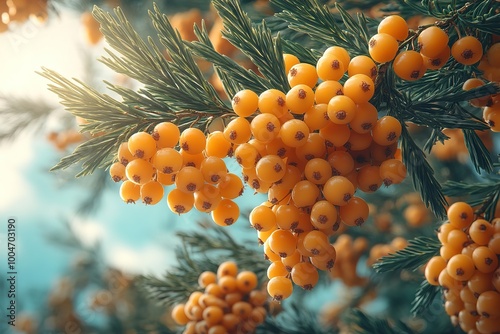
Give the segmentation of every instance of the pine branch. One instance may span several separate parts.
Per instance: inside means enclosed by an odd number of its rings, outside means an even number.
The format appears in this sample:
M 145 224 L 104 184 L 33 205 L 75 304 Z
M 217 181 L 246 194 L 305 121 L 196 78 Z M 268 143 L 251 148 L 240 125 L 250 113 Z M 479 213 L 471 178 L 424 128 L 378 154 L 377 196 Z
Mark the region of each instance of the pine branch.
M 368 43 L 369 37 L 367 18 L 362 14 L 358 14 L 356 20 L 351 16 L 337 3 L 335 8 L 339 11 L 340 21 L 334 16 L 326 5 L 322 6 L 317 0 L 273 0 L 272 3 L 276 5 L 282 11 L 274 15 L 289 23 L 289 28 L 297 31 L 306 33 L 314 40 L 328 46 L 335 45 L 343 47 L 349 50 L 352 57 L 362 54 L 368 54 Z M 340 23 L 344 23 L 345 29 L 341 27 Z
M 440 287 L 432 285 L 426 280 L 424 279 L 415 293 L 415 298 L 412 303 L 412 307 L 410 312 L 415 316 L 420 314 L 427 310 L 434 300 L 436 296 L 440 291 Z
M 372 266 L 378 273 L 382 273 L 399 270 L 404 270 L 402 269 L 413 271 L 417 270 L 439 252 L 440 244 L 436 238 L 424 237 L 417 237 L 414 239 L 410 240 L 407 247 L 387 256 L 383 257 Z
M 260 72 L 271 84 L 273 88 L 285 92 L 289 90 L 289 86 L 286 74 L 284 70 L 283 54 L 281 46 L 281 39 L 279 35 L 273 38 L 271 32 L 268 28 L 264 20 L 259 24 L 254 25 L 249 17 L 242 9 L 238 1 L 234 0 L 214 0 L 213 5 L 218 12 L 224 23 L 224 29 L 221 34 L 245 54 L 258 68 Z
M 476 212 L 479 215 L 484 213 L 485 219 L 490 220 L 494 218 L 497 204 L 500 198 L 500 181 L 498 178 L 492 176 L 483 178 L 484 182 L 475 182 L 471 183 L 459 182 L 449 180 L 444 183 L 444 194 L 453 197 L 458 197 L 467 196 L 467 202 L 472 206 L 481 206 Z
M 31 128 L 36 131 L 40 128 L 55 109 L 55 108 L 44 101 L 22 97 L 8 96 L 0 95 L 0 113 L 2 120 L 2 124 L 0 127 L 0 141 L 7 140 L 11 140 L 18 136 L 23 132 Z
M 416 333 L 412 330 L 401 321 L 395 321 L 391 323 L 386 319 L 382 319 L 371 316 L 365 313 L 358 309 L 353 309 L 345 315 L 345 320 L 348 325 L 348 333 L 365 334 L 379 333 L 390 334 L 409 334 Z
M 317 313 L 306 309 L 303 306 L 296 303 L 286 303 L 282 312 L 275 317 L 266 317 L 265 322 L 258 327 L 256 331 L 257 334 L 301 334 L 305 333 L 312 334 L 324 334 L 331 333 L 331 329 L 320 327 L 317 318 Z
M 251 270 L 256 273 L 260 281 L 264 280 L 268 265 L 263 257 L 258 257 L 255 249 L 251 247 L 237 243 L 224 229 L 211 226 L 209 230 L 202 228 L 200 232 L 179 232 L 175 235 L 180 238 L 182 247 L 176 248 L 176 258 L 180 262 L 161 278 L 146 276 L 141 278 L 141 286 L 154 298 L 169 306 L 186 301 L 190 294 L 201 289 L 198 285 L 198 277 L 204 271 L 216 271 L 219 264 L 229 259 L 234 260 L 241 270 Z
M 485 146 L 482 140 L 481 140 L 476 132 L 468 129 L 462 130 L 464 137 L 464 141 L 466 146 L 468 150 L 473 164 L 477 172 L 480 173 L 481 169 L 489 173 L 493 172 L 493 164 L 490 152 L 488 150 Z

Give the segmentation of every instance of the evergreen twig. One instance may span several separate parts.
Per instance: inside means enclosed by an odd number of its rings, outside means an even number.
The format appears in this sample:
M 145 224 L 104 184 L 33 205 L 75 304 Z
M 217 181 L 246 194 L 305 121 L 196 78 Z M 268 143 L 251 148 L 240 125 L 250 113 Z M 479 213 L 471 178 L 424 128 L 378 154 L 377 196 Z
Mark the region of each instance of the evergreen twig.
M 380 333 L 389 334 L 410 334 L 415 332 L 408 327 L 408 326 L 401 321 L 395 321 L 391 323 L 386 319 L 380 319 L 369 315 L 365 313 L 358 309 L 353 309 L 345 315 L 344 319 L 348 326 L 349 333 L 364 334 Z
M 419 287 L 415 293 L 415 298 L 412 303 L 412 307 L 410 312 L 415 316 L 419 315 L 423 312 L 429 307 L 436 297 L 436 295 L 440 292 L 440 288 L 437 286 L 431 285 L 427 280 L 423 280 Z

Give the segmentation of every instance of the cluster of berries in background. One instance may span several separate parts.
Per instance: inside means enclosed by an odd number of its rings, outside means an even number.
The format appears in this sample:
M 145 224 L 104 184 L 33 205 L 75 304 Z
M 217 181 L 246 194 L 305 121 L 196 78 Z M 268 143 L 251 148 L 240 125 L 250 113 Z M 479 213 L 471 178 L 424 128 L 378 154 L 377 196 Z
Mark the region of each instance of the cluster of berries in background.
M 199 275 L 198 283 L 202 291 L 194 291 L 185 303 L 176 304 L 171 311 L 171 315 L 176 324 L 180 326 L 185 326 L 183 333 L 189 334 L 194 333 L 222 334 L 241 333 L 254 333 L 257 326 L 264 322 L 268 312 L 267 307 L 267 293 L 258 287 L 258 279 L 255 273 L 251 271 L 240 271 L 236 263 L 231 261 L 221 262 L 216 272 L 206 271 Z
M 500 270 L 498 257 L 500 253 L 500 221 L 496 218 L 490 221 L 475 216 L 473 209 L 469 204 L 462 202 L 456 202 L 450 206 L 447 213 L 449 219 L 439 228 L 438 237 L 442 244 L 439 255 L 432 258 L 425 267 L 425 276 L 429 284 L 442 287 L 445 300 L 445 310 L 455 325 L 459 325 L 466 332 L 476 331 L 480 333 L 495 333 L 500 331 Z
M 8 31 L 9 27 L 9 24 L 14 23 L 21 24 L 30 19 L 41 23 L 45 22 L 48 16 L 47 0 L 0 0 L 0 33 Z

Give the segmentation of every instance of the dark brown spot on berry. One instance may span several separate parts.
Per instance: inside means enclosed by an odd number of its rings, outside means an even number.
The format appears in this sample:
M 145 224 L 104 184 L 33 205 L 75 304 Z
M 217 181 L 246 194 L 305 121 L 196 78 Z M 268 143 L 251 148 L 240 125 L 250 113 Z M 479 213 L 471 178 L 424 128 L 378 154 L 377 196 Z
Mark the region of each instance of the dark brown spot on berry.
M 333 232 L 334 231 L 338 231 L 338 230 L 340 227 L 340 222 L 336 222 L 332 227 Z
M 412 71 L 410 75 L 411 78 L 414 79 L 418 79 L 420 75 L 420 70 L 414 70 L 416 71 Z
M 136 175 L 135 174 L 132 178 L 135 183 L 140 184 L 141 178 L 140 176 Z
M 393 181 L 391 179 L 387 178 L 386 177 L 383 181 L 384 185 L 387 187 L 393 184 Z
M 242 162 L 242 158 L 239 156 L 238 157 L 237 155 L 236 160 L 240 165 Z
M 173 172 L 173 168 L 169 166 L 167 166 L 163 168 L 162 172 L 165 174 L 171 174 Z
M 361 128 L 364 130 L 370 130 L 372 127 L 372 123 L 366 122 L 368 123 L 365 123 L 361 124 Z
M 461 54 L 461 56 L 465 59 L 470 59 L 474 56 L 474 52 L 472 50 L 468 49 L 464 50 Z
M 283 170 L 282 166 L 278 163 L 277 162 L 273 168 L 276 173 L 278 173 L 282 171 Z
M 328 221 L 328 217 L 325 215 L 319 215 L 317 220 L 319 220 L 317 221 L 321 224 L 326 224 Z
M 120 161 L 121 164 L 125 166 L 128 166 L 126 165 L 130 162 L 125 158 L 122 158 Z
M 328 147 L 334 147 L 333 143 L 331 141 L 327 140 L 325 140 L 325 146 Z
M 395 132 L 392 131 L 388 134 L 387 139 L 389 141 L 394 141 L 397 137 Z
M 357 218 L 354 222 L 356 226 L 361 226 L 365 221 L 362 217 L 358 217 L 360 218 Z
M 181 148 L 186 151 L 189 151 L 189 146 L 187 142 L 182 142 L 181 144 Z
M 236 140 L 236 139 L 238 136 L 236 131 L 232 130 L 231 132 L 230 130 L 229 139 L 232 140 Z
M 464 270 L 461 268 L 457 268 L 456 273 L 457 276 L 463 276 L 464 274 Z
M 309 153 L 305 154 L 304 158 L 308 161 L 313 159 L 315 156 L 313 154 Z
M 233 103 L 237 105 L 240 101 L 241 100 L 239 96 L 234 96 L 233 101 Z
M 490 127 L 495 127 L 495 122 L 492 120 L 488 120 L 487 122 Z
M 344 193 L 343 199 L 346 203 L 347 202 L 351 199 L 352 195 L 348 193 L 346 193 L 345 195 Z
M 293 232 L 297 232 L 298 234 L 297 230 L 296 230 L 299 224 L 299 222 L 297 221 L 295 221 L 291 223 L 290 228 Z
M 285 252 L 280 252 L 279 255 L 280 257 L 285 258 L 289 255 Z
M 335 69 L 339 69 L 340 65 L 340 64 L 338 60 L 333 60 L 331 64 L 331 68 L 337 70 Z
M 152 200 L 152 198 L 147 196 L 145 198 L 144 196 L 143 202 L 147 205 L 151 204 Z
M 486 258 L 485 259 L 485 264 L 489 266 L 493 263 L 493 259 L 488 257 Z
M 210 179 L 211 179 L 212 182 L 217 183 L 220 179 L 220 175 L 212 175 Z
M 377 184 L 373 184 L 368 187 L 370 189 L 368 190 L 375 191 L 379 188 Z
M 266 129 L 270 132 L 273 132 L 274 131 L 276 127 L 275 126 L 272 122 L 268 122 L 266 125 Z
M 252 188 L 254 189 L 258 189 L 260 188 L 260 184 L 259 180 L 255 179 L 252 182 Z
M 303 89 L 299 89 L 298 94 L 299 99 L 305 99 L 307 96 L 307 94 L 305 90 Z
M 370 89 L 371 85 L 364 81 L 362 81 L 361 86 L 362 91 L 365 92 L 370 91 Z
M 298 72 L 298 70 L 296 68 L 292 67 L 289 72 L 289 75 L 292 77 L 296 76 Z
M 341 174 L 336 168 L 332 168 L 332 175 L 335 176 L 341 175 Z
M 259 224 L 257 223 L 253 225 L 253 228 L 257 230 L 257 231 L 261 231 L 262 230 L 262 226 Z
M 318 249 L 314 248 L 309 251 L 315 256 L 319 254 L 320 252 Z
M 335 117 L 340 120 L 344 120 L 346 118 L 347 114 L 345 111 L 346 110 L 341 110 L 337 112 L 336 111 Z
M 285 149 L 287 148 L 282 148 L 284 147 L 280 148 L 277 150 L 277 154 L 278 156 L 283 158 L 285 155 L 287 150 Z
M 190 183 L 186 185 L 186 189 L 189 191 L 195 191 L 196 189 L 196 184 L 192 183 Z
M 285 106 L 285 100 L 281 97 L 280 96 L 277 100 L 278 105 L 281 107 Z
M 482 312 L 481 315 L 486 318 L 489 318 L 490 317 L 489 313 L 485 312 Z
M 118 182 L 122 180 L 122 178 L 117 175 L 114 175 L 112 178 L 112 179 L 114 182 Z
M 202 205 L 202 208 L 206 210 L 210 209 L 212 207 L 212 203 L 204 201 Z
M 343 91 L 340 89 L 338 89 L 336 93 L 336 95 L 344 95 Z
M 144 156 L 144 151 L 139 149 L 137 150 L 136 151 L 134 155 L 135 156 L 138 158 L 143 158 Z
M 433 59 L 432 59 L 430 63 L 431 63 L 432 66 L 440 66 L 442 62 L 441 59 L 437 58 Z
M 343 146 L 348 150 L 350 150 L 352 145 L 350 142 L 346 142 Z
M 192 162 L 188 162 L 187 161 L 186 166 L 196 167 L 196 166 L 195 162 L 194 162 L 190 161 Z
M 295 139 L 299 140 L 299 141 L 304 139 L 305 138 L 305 134 L 301 131 L 297 131 L 295 135 Z
M 131 199 L 129 199 L 125 202 L 128 204 L 132 203 L 135 204 L 135 201 Z
M 158 141 L 160 139 L 160 135 L 158 131 L 154 131 L 152 134 L 153 139 L 156 141 Z
M 322 176 L 320 172 L 314 172 L 312 176 L 315 180 L 320 180 Z
M 279 200 L 275 197 L 273 197 L 270 201 L 271 204 L 275 204 L 278 203 Z
M 308 291 L 313 289 L 313 285 L 311 284 L 307 284 L 301 287 L 303 288 L 303 289 Z
M 330 120 L 330 119 L 327 112 L 324 112 L 323 117 L 325 120 Z
M 273 300 L 277 302 L 281 302 L 283 300 L 283 296 L 281 295 L 275 295 L 273 298 Z
M 228 157 L 232 157 L 234 154 L 234 150 L 233 143 L 230 148 L 228 150 L 227 155 Z
M 234 223 L 234 219 L 232 218 L 226 218 L 224 221 L 224 223 L 228 226 L 233 224 Z
M 327 270 L 329 270 L 330 271 L 334 266 L 335 261 L 331 259 L 328 262 L 327 260 L 326 266 Z
M 244 188 L 242 187 L 239 192 L 238 195 L 239 196 L 241 196 L 244 192 Z
M 479 316 L 479 314 L 476 310 L 472 310 L 471 312 L 470 310 L 470 314 L 474 316 Z M 479 297 L 479 293 L 478 296 L 475 297 L 477 298 Z M 474 295 L 476 295 L 475 293 Z
M 376 44 L 376 39 L 372 38 L 371 40 L 370 38 L 369 45 L 372 49 L 377 43 Z
M 174 208 L 175 212 L 179 214 L 184 213 L 185 211 L 185 207 L 182 205 L 175 205 Z
M 488 228 L 487 227 L 485 224 L 481 224 L 479 227 L 479 230 L 484 231 Z

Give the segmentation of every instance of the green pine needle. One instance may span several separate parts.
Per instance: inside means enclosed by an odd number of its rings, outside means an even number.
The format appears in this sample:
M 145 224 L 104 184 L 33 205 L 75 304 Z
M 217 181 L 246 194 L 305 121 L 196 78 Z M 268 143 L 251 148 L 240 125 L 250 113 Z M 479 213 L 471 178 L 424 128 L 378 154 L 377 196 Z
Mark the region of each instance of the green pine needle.
M 440 287 L 432 285 L 426 280 L 423 280 L 415 294 L 415 298 L 412 303 L 412 307 L 410 312 L 415 316 L 421 314 L 428 309 L 428 308 L 432 303 L 440 291 Z

